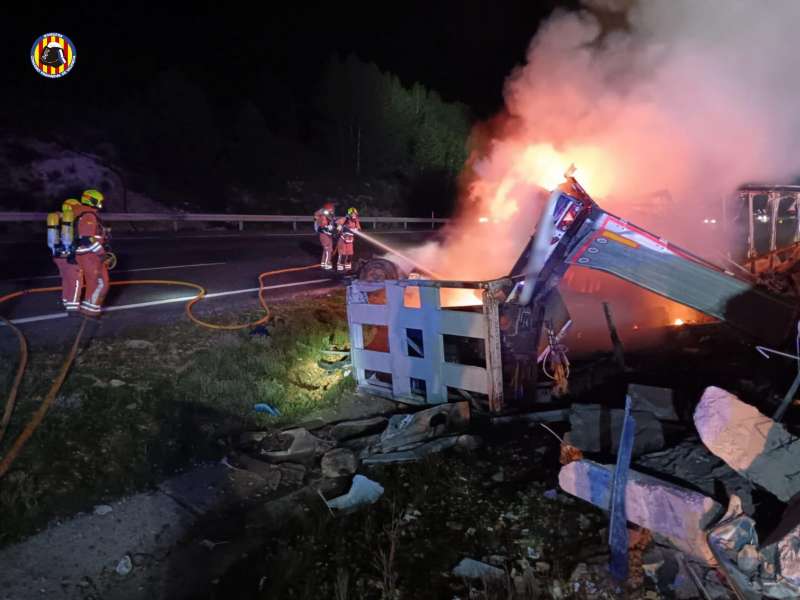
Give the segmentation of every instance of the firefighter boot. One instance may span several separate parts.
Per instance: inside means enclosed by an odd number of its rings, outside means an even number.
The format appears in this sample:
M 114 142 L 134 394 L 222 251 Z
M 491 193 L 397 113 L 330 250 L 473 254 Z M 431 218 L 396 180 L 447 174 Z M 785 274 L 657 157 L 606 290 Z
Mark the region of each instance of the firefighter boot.
M 351 271 L 352 269 L 352 255 L 348 255 L 345 259 L 345 265 L 344 267 L 345 271 Z
M 337 264 L 337 271 L 341 271 L 340 272 L 345 270 L 344 257 L 340 254 L 338 255 Z
M 326 270 L 332 270 L 331 258 L 331 254 L 330 250 L 325 249 L 322 256 L 321 267 Z

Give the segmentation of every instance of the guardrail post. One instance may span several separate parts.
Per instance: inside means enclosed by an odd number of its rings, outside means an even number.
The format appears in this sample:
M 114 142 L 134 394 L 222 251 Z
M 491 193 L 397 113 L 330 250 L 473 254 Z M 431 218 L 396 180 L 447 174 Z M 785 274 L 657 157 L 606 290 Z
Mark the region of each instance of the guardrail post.
M 434 229 L 435 227 L 434 219 L 435 217 L 435 213 L 436 212 L 432 211 L 431 216 L 431 229 Z
M 179 221 L 175 220 L 173 222 L 173 230 L 176 234 L 178 231 L 178 222 Z
M 240 232 L 244 230 L 244 221 L 239 220 L 241 221 L 238 222 L 239 230 Z
M 373 221 L 373 230 L 376 229 L 377 225 L 377 221 Z
M 297 222 L 295 221 L 293 221 L 292 224 L 293 231 L 297 232 Z
M 406 231 L 408 227 L 408 222 L 406 221 L 403 222 L 404 228 Z

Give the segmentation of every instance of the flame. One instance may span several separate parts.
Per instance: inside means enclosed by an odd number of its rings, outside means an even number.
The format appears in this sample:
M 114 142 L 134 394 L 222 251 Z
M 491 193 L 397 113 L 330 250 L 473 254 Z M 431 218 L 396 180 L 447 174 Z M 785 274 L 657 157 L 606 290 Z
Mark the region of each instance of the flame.
M 685 321 L 682 319 L 678 318 L 673 321 L 673 325 L 679 327 L 685 324 Z
M 504 174 L 498 178 L 479 177 L 470 187 L 470 196 L 481 204 L 485 214 L 489 214 L 494 222 L 504 222 L 515 216 L 520 208 L 522 196 L 530 192 L 531 186 L 552 190 L 564 181 L 564 174 L 573 163 L 577 168 L 576 175 L 585 189 L 596 198 L 602 198 L 611 191 L 617 169 L 612 156 L 595 146 L 577 146 L 561 152 L 549 143 L 537 143 L 513 148 Z M 480 173 L 482 166 L 479 162 L 475 169 Z

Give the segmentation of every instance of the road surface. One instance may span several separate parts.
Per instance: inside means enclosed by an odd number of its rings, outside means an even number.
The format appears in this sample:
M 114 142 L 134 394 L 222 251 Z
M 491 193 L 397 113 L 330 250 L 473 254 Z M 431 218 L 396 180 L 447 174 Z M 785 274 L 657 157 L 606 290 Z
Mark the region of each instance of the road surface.
M 120 262 L 111 273 L 112 281 L 140 279 L 181 280 L 200 284 L 206 288 L 209 297 L 198 305 L 197 313 L 256 305 L 257 275 L 263 271 L 319 264 L 320 246 L 314 234 L 264 234 L 242 233 L 166 235 L 148 234 L 115 236 L 112 244 Z M 181 312 L 186 299 L 197 294 L 190 288 L 136 285 L 112 287 L 106 302 L 108 312 L 103 321 L 147 323 L 175 319 Z M 0 295 L 22 289 L 60 285 L 60 279 L 41 238 L 26 242 L 0 242 Z M 58 292 L 21 297 L 0 305 L 0 313 L 22 326 L 28 334 L 55 334 L 65 328 L 72 329 L 60 306 Z M 269 298 L 283 297 L 309 290 L 342 286 L 347 281 L 338 274 L 314 269 L 266 278 Z M 436 232 L 390 231 L 374 234 L 382 242 L 404 250 L 431 238 Z M 356 241 L 356 259 L 383 255 L 384 251 L 361 240 Z

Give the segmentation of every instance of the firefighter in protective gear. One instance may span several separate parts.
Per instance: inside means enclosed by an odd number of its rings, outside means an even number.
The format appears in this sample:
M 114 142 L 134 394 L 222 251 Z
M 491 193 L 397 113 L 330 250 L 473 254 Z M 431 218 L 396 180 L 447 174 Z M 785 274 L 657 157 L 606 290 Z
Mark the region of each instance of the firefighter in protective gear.
M 99 218 L 98 211 L 102 209 L 104 197 L 98 190 L 90 189 L 83 192 L 80 203 L 74 210 L 76 214 L 76 256 L 85 284 L 85 292 L 83 300 L 80 305 L 81 314 L 88 317 L 99 318 L 102 306 L 109 287 L 108 271 L 105 262 L 105 230 Z
M 332 270 L 333 241 L 336 225 L 336 221 L 333 203 L 329 202 L 319 209 L 314 214 L 314 226 L 319 235 L 320 242 L 322 246 L 322 256 L 320 265 L 324 270 Z
M 352 268 L 352 260 L 354 252 L 354 245 L 355 231 L 361 230 L 358 211 L 352 207 L 347 210 L 346 216 L 337 220 L 337 230 L 339 233 L 337 248 L 338 257 L 337 262 L 337 271 L 350 271 Z
M 81 272 L 75 257 L 74 232 L 75 207 L 81 204 L 75 199 L 68 199 L 62 205 L 60 213 L 49 213 L 48 218 L 48 246 L 52 249 L 53 259 L 61 277 L 62 291 L 62 303 L 68 314 L 77 314 L 79 310 L 80 300 L 83 283 Z M 51 240 L 56 240 L 52 244 Z

